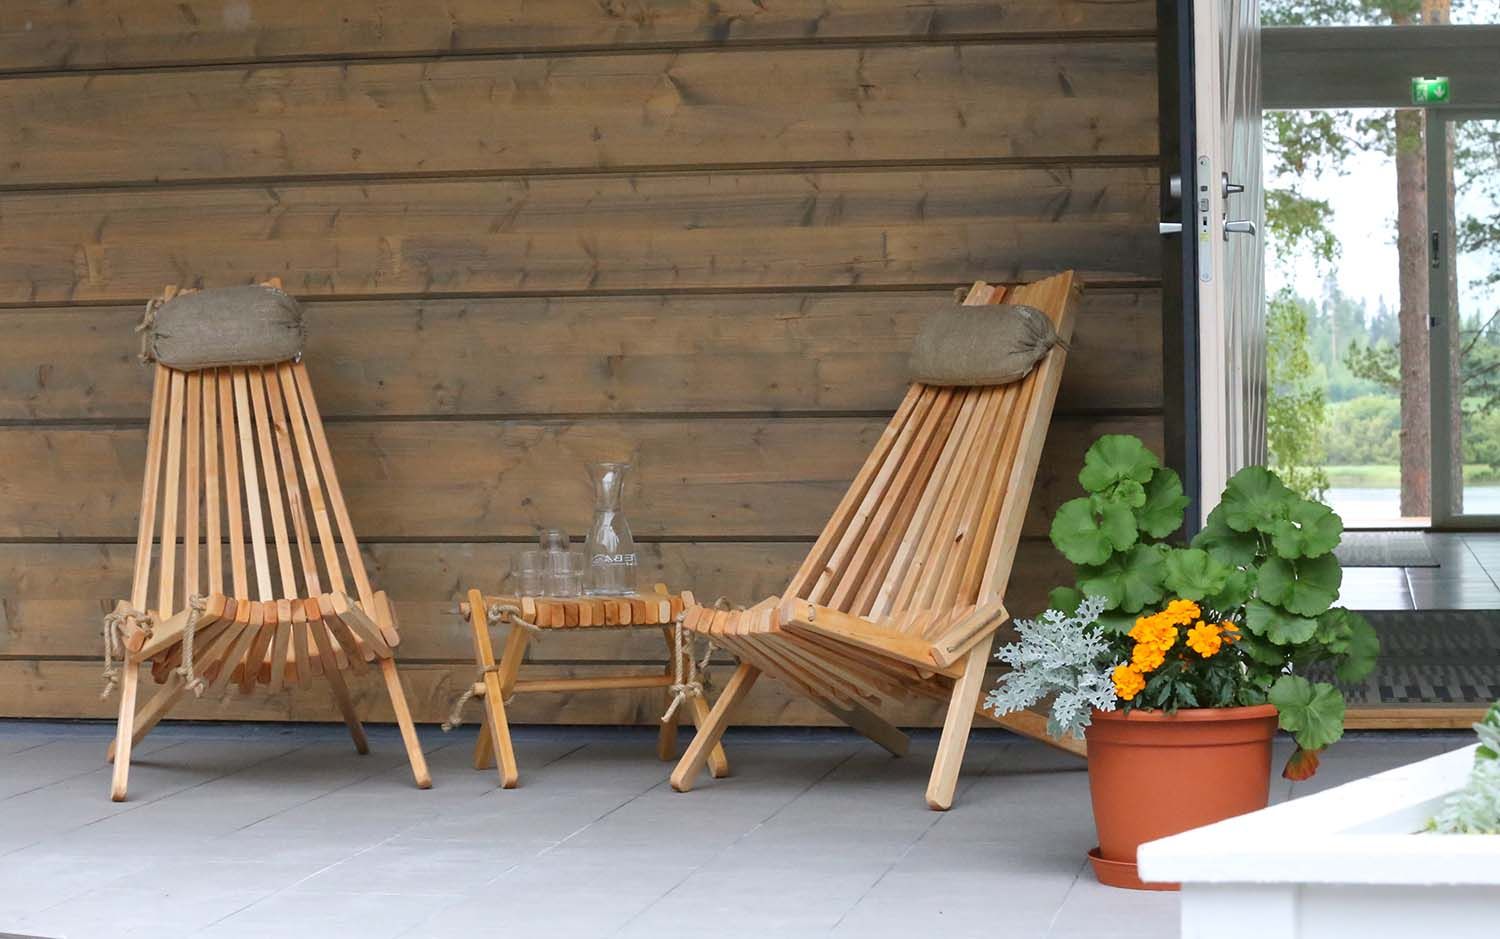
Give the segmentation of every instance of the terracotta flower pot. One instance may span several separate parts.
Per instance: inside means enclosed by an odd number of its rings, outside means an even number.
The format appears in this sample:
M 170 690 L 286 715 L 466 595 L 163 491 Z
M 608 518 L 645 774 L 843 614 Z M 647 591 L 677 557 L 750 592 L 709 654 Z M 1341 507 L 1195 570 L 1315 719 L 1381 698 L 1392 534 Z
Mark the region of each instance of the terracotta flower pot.
M 1098 880 L 1107 885 L 1140 889 L 1176 889 L 1176 884 L 1146 884 L 1136 874 L 1136 850 L 1141 843 L 1263 808 L 1268 804 L 1272 743 L 1277 727 L 1277 711 L 1271 704 L 1250 707 L 1181 710 L 1170 716 L 1160 712 L 1095 712 L 1087 734 L 1088 766 L 1093 809 L 1100 844 L 1090 855 Z

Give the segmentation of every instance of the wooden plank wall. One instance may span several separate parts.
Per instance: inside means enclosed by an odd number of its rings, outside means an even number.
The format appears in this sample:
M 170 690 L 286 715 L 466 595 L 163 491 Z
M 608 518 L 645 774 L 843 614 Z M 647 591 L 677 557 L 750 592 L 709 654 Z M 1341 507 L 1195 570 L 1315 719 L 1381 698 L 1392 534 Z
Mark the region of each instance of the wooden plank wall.
M 1044 540 L 1046 513 L 1073 493 L 1080 453 L 1098 432 L 1131 431 L 1158 442 L 1162 426 L 1154 5 L 1150 0 L 362 0 L 9 0 L 0 7 L 0 716 L 106 716 L 113 704 L 98 701 L 99 605 L 127 590 L 149 389 L 132 330 L 144 301 L 165 284 L 225 285 L 278 276 L 306 302 L 312 332 L 308 356 L 354 516 L 378 580 L 399 602 L 406 679 L 420 720 L 436 720 L 473 671 L 453 602 L 470 583 L 496 587 L 540 524 L 583 532 L 590 512 L 583 461 L 623 457 L 638 465 L 627 503 L 652 578 L 747 602 L 779 590 L 898 400 L 906 346 L 930 305 L 976 277 L 1009 282 L 1076 267 L 1089 286 L 1013 589 L 1012 608 L 1030 612 L 1066 570 Z M 614 634 L 545 639 L 533 658 L 553 674 L 596 672 L 661 660 L 657 637 Z M 659 695 L 524 697 L 514 708 L 520 721 L 652 722 Z M 322 692 L 201 702 L 183 713 L 204 717 L 329 720 L 334 714 Z M 770 682 L 745 717 L 764 724 L 823 720 Z

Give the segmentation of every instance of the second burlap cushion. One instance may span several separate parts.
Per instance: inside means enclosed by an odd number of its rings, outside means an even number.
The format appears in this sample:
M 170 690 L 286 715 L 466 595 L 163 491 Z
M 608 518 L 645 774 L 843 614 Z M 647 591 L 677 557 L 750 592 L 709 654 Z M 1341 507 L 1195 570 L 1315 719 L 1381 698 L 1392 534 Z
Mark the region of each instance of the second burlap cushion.
M 301 354 L 306 336 L 301 307 L 294 298 L 273 286 L 247 285 L 184 292 L 149 309 L 142 326 L 143 332 L 142 361 L 160 363 L 176 369 L 191 370 L 223 366 L 266 364 L 291 360 Z
M 1060 339 L 1053 324 L 1042 311 L 1030 306 L 1017 304 L 973 305 L 949 303 L 925 322 L 914 342 L 910 362 L 913 380 L 928 384 L 950 386 L 978 386 L 1004 384 L 1024 378 Z

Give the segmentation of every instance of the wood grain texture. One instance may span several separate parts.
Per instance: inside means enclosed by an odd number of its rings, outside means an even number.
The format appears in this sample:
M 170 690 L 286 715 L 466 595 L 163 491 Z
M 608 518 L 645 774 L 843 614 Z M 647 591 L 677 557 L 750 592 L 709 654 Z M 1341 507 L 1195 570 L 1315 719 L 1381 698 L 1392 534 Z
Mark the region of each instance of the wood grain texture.
M 76 75 L 0 81 L 0 185 L 56 186 L 121 182 L 499 172 L 578 171 L 654 167 L 1065 158 L 1153 154 L 1156 147 L 1154 47 L 1149 41 L 1123 43 L 866 47 L 611 56 L 539 57 Z
M 910 343 L 923 321 L 951 297 L 939 290 L 855 293 L 339 301 L 310 303 L 307 360 L 324 416 L 495 415 L 893 410 L 905 389 Z M 48 307 L 0 311 L 0 420 L 118 419 L 139 422 L 149 406 L 150 374 L 136 362 L 138 307 Z M 1162 405 L 1159 290 L 1096 288 L 1085 293 L 1058 407 L 1065 411 L 1098 407 L 1148 409 Z
M 1088 278 L 1156 280 L 1160 274 L 1156 169 L 1131 166 L 785 173 L 717 173 L 176 189 L 4 194 L 0 203 L 0 304 L 115 300 L 144 301 L 170 282 L 209 285 L 249 283 L 280 275 L 291 293 L 347 296 L 495 291 L 541 293 L 618 290 L 938 284 L 975 280 L 1024 281 L 1072 267 Z
M 35 658 L 94 659 L 100 654 L 101 609 L 128 593 L 133 547 L 119 544 L 0 544 L 0 659 Z M 510 588 L 513 565 L 526 544 L 479 544 L 385 543 L 365 546 L 364 557 L 374 579 L 394 600 L 401 629 L 401 662 L 471 662 L 473 642 L 454 611 L 465 590 L 474 585 L 492 593 Z M 742 606 L 781 592 L 809 547 L 805 542 L 652 543 L 641 545 L 643 580 L 690 589 L 709 602 L 721 595 Z M 664 645 L 655 630 L 609 630 L 549 633 L 532 645 L 530 660 L 546 663 L 662 662 Z M 1034 614 L 1045 605 L 1046 589 L 1071 579 L 1071 566 L 1042 538 L 1023 541 L 1017 575 L 1006 603 L 1019 617 Z
M 627 511 L 637 536 L 712 536 L 716 538 L 803 538 L 817 535 L 885 425 L 884 417 L 813 417 L 459 422 L 393 421 L 333 423 L 327 428 L 345 497 L 361 540 L 521 538 L 553 523 L 582 533 L 593 503 L 583 465 L 592 459 L 623 459 L 636 466 L 625 493 Z M 0 538 L 129 539 L 135 528 L 146 428 L 0 427 L 0 465 L 9 468 L 0 482 Z M 1050 429 L 1025 532 L 1042 535 L 1057 504 L 1078 494 L 1076 474 L 1086 448 L 1102 433 L 1137 433 L 1159 451 L 1162 425 L 1159 417 L 1058 419 Z
M 1154 5 L 1148 0 L 734 0 L 550 0 L 540 3 L 523 0 L 321 0 L 316 4 L 287 0 L 8 0 L 0 9 L 0 70 L 93 68 L 317 57 L 412 55 L 416 54 L 709 45 L 730 47 L 741 43 L 830 41 L 867 38 L 941 40 L 973 35 L 1024 35 L 1072 32 L 1149 31 L 1154 28 Z

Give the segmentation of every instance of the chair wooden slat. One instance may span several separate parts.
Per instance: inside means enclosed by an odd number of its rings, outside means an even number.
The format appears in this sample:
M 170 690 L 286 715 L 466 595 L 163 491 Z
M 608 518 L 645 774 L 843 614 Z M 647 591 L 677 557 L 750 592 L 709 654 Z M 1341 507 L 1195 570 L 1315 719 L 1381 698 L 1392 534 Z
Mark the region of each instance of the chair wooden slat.
M 167 421 L 167 444 L 165 458 L 162 507 L 162 520 L 157 602 L 155 611 L 159 618 L 169 617 L 176 608 L 174 600 L 177 568 L 177 546 L 181 475 L 185 375 L 174 371 L 171 375 Z
M 298 460 L 324 563 L 324 568 L 330 588 L 336 592 L 347 593 L 347 587 L 335 537 L 318 465 L 309 436 L 308 426 L 294 369 L 289 365 L 282 365 L 278 370 L 283 396 L 290 418 L 289 422 L 297 450 Z
M 224 494 L 228 534 L 233 596 L 241 600 L 250 600 L 250 591 L 245 537 L 244 506 L 242 499 L 241 460 L 238 443 L 239 427 L 236 417 L 236 400 L 231 373 L 226 369 L 216 369 L 215 380 L 218 387 L 218 404 L 223 452 Z
M 257 588 L 257 600 L 264 602 L 275 600 L 275 589 L 272 582 L 262 499 L 263 484 L 256 462 L 256 439 L 253 425 L 248 377 L 244 368 L 228 369 L 233 386 L 241 466 Z
M 185 598 L 200 595 L 201 521 L 202 496 L 201 477 L 201 394 L 202 380 L 200 372 L 187 374 L 185 393 L 186 423 L 185 448 L 185 469 L 183 493 L 184 526 L 183 530 L 184 558 L 183 590 Z
M 219 458 L 219 430 L 217 405 L 218 395 L 216 374 L 211 371 L 202 376 L 201 384 L 204 484 L 204 508 L 208 589 L 210 594 L 224 594 L 222 509 L 221 482 Z
M 140 509 L 130 605 L 133 609 L 144 611 L 148 602 L 153 545 L 160 494 L 159 485 L 164 452 L 166 413 L 169 398 L 170 370 L 158 365 L 155 372 L 152 405 L 148 428 L 145 474 Z

